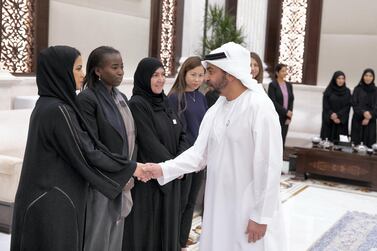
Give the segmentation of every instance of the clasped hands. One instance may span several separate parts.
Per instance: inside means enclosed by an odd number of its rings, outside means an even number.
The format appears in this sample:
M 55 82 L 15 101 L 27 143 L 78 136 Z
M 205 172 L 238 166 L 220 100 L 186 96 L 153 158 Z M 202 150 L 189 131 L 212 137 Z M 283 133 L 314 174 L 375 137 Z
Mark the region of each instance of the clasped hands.
M 362 121 L 362 125 L 364 126 L 368 125 L 370 120 L 372 117 L 371 113 L 369 111 L 365 111 L 363 114 L 364 118 Z
M 333 112 L 330 117 L 331 121 L 332 119 L 335 124 L 340 124 L 341 123 L 340 119 L 339 119 L 337 114 Z
M 133 175 L 140 181 L 147 182 L 151 179 L 156 179 L 162 176 L 163 176 L 163 174 L 161 166 L 159 164 L 149 163 L 144 164 L 142 163 L 137 163 L 137 166 L 135 171 Z

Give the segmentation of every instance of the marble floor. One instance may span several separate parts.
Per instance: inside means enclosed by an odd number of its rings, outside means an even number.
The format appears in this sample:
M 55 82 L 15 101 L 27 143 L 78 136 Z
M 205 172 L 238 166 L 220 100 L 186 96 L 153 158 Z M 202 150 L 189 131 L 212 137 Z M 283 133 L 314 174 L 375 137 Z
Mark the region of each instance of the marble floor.
M 377 202 L 377 193 L 365 193 L 343 188 L 339 189 L 329 186 L 324 185 L 320 186 L 312 184 L 302 186 L 301 183 L 297 190 L 293 192 L 291 196 L 286 198 L 283 204 L 283 208 L 289 239 L 289 251 L 305 251 L 327 230 L 345 213 L 353 210 L 372 214 L 376 214 Z M 8 251 L 10 244 L 10 235 L 0 233 L 0 251 Z M 198 250 L 196 247 L 190 250 Z

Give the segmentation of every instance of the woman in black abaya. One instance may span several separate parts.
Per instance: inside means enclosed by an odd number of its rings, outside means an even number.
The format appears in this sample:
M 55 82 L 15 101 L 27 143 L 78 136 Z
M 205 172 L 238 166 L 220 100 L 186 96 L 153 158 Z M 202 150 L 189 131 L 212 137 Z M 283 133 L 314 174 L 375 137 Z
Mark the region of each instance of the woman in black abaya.
M 137 163 L 119 155 L 113 155 L 99 142 L 93 136 L 91 132 L 87 132 L 82 129 L 87 127 L 75 104 L 76 90 L 80 88 L 83 79 L 81 54 L 75 49 L 65 46 L 56 46 L 45 49 L 41 52 L 38 59 L 37 76 L 36 75 L 39 97 L 30 119 L 29 132 L 21 175 L 18 190 L 16 195 L 12 230 L 11 251 L 29 250 L 34 251 L 55 251 L 82 250 L 85 220 L 85 209 L 89 183 L 110 199 L 116 198 L 121 192 L 123 188 L 134 172 L 139 176 L 143 173 Z
M 339 141 L 339 135 L 344 135 L 348 136 L 348 129 L 349 115 L 351 104 L 351 92 L 346 86 L 345 78 L 345 74 L 341 71 L 337 71 L 333 74 L 332 78 L 323 95 L 323 106 L 322 117 L 321 138 L 323 139 L 327 139 L 333 142 Z
M 361 79 L 359 83 L 355 88 L 353 92 L 352 99 L 352 103 L 354 114 L 353 113 L 351 132 L 351 139 L 356 146 L 362 142 L 369 147 L 376 142 L 376 128 L 377 106 L 377 89 L 374 82 L 375 78 L 375 72 L 371 69 L 366 69 L 363 73 Z
M 137 160 L 145 162 L 159 163 L 174 158 L 188 147 L 185 138 L 180 121 L 169 105 L 168 99 L 163 92 L 163 88 L 165 81 L 164 71 L 163 66 L 160 61 L 154 58 L 145 58 L 138 63 L 134 78 L 134 87 L 132 96 L 129 105 L 133 115 L 138 131 L 136 140 L 138 147 Z M 151 180 L 145 184 L 136 181 L 135 186 L 132 190 L 133 200 L 134 204 L 130 215 L 126 218 L 123 250 L 146 251 L 175 251 L 180 250 L 179 239 L 180 217 L 180 190 L 181 180 L 175 180 L 161 187 L 156 180 Z

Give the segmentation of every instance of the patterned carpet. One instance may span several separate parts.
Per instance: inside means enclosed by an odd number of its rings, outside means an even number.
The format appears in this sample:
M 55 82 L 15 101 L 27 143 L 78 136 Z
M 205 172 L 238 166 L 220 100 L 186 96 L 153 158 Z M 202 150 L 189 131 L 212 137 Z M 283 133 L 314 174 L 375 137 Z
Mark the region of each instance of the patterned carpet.
M 348 212 L 339 220 L 334 224 L 332 228 L 323 234 L 321 238 L 313 244 L 309 251 L 338 251 L 349 250 L 366 251 L 377 250 L 377 215 L 370 215 L 370 214 L 353 211 L 354 212 Z
M 284 202 L 284 193 L 291 194 L 292 190 L 298 187 L 305 187 L 301 190 L 299 192 L 303 191 L 308 186 L 337 190 L 345 192 L 353 193 L 370 196 L 377 197 L 377 192 L 371 191 L 368 187 L 351 184 L 343 181 L 333 181 L 326 179 L 308 179 L 303 181 L 299 180 L 295 180 L 294 175 L 291 174 L 287 175 L 282 175 L 281 182 L 281 186 L 283 183 L 290 184 L 293 188 L 283 189 L 281 190 L 282 198 L 282 202 Z M 296 192 L 293 196 L 297 194 Z

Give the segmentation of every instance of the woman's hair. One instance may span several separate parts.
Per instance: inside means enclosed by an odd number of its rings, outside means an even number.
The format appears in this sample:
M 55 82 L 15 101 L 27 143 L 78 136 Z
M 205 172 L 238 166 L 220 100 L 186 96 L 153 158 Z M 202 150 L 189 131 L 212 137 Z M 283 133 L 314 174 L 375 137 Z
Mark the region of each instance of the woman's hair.
M 275 66 L 274 71 L 275 78 L 277 78 L 277 73 L 283 68 L 288 66 L 285 64 L 279 63 Z
M 254 53 L 255 52 L 250 52 L 250 57 L 254 59 L 257 63 L 259 67 L 259 72 L 257 76 L 254 78 L 256 79 L 258 83 L 263 83 L 263 73 L 264 69 L 263 68 L 263 64 L 258 54 Z
M 201 58 L 197 56 L 193 56 L 186 59 L 182 65 L 177 77 L 168 95 L 176 94 L 177 95 L 178 105 L 178 113 L 179 115 L 186 110 L 186 106 L 185 92 L 187 84 L 185 79 L 187 72 L 199 66 L 202 66 L 201 62 Z
M 99 80 L 99 76 L 95 73 L 95 68 L 98 67 L 103 67 L 104 60 L 106 55 L 111 54 L 119 54 L 121 53 L 117 50 L 111 47 L 107 46 L 100 46 L 92 51 L 89 56 L 88 59 L 86 67 L 86 75 L 84 81 L 83 88 L 84 90 L 85 86 L 89 87 L 89 88 L 94 86 L 95 82 Z

